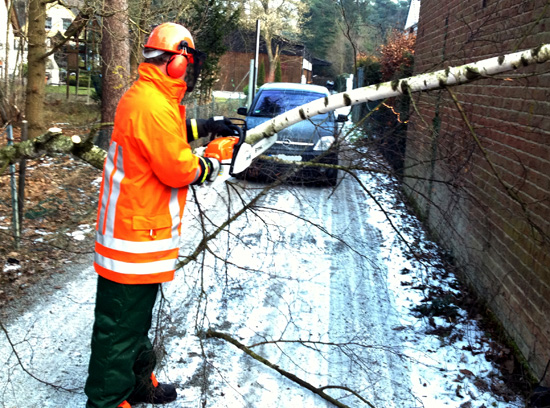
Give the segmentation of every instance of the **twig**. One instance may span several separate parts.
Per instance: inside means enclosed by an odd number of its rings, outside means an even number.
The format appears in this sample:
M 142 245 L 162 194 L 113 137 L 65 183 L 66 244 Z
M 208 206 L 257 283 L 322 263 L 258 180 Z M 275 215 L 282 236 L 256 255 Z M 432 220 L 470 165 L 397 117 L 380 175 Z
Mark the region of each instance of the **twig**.
M 337 407 L 342 408 L 349 408 L 349 406 L 344 404 L 333 398 L 324 392 L 323 389 L 336 388 L 345 389 L 360 399 L 372 408 L 376 408 L 376 407 L 353 391 L 345 387 L 337 386 L 326 386 L 318 388 L 303 380 L 290 372 L 284 370 L 266 359 L 255 353 L 246 346 L 225 333 L 223 333 L 209 329 L 205 334 L 207 338 L 216 338 L 224 340 L 232 344 L 253 358 L 276 371 L 280 374 L 310 391 L 328 401 Z
M 1 321 L 0 324 L 0 328 L 4 333 L 17 360 L 19 365 L 24 372 L 37 381 L 41 383 L 52 387 L 56 389 L 65 391 L 73 393 L 79 391 L 76 389 L 70 389 L 57 385 L 48 382 L 41 379 L 36 376 L 26 368 L 17 351 L 15 345 L 12 341 L 7 330 Z

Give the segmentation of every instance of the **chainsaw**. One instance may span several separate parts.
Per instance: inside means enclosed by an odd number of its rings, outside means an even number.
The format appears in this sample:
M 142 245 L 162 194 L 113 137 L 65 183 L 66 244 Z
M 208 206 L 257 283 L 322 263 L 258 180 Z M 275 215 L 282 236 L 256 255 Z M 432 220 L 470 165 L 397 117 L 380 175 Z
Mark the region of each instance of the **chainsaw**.
M 216 159 L 220 162 L 220 169 L 217 177 L 212 184 L 219 184 L 244 171 L 250 166 L 253 160 L 262 154 L 277 141 L 277 134 L 262 139 L 255 144 L 251 145 L 245 142 L 246 133 L 243 122 L 243 127 L 235 124 L 228 126 L 235 132 L 236 136 L 228 136 L 216 138 L 208 144 L 202 153 L 203 157 L 208 157 Z M 234 120 L 242 121 L 242 119 L 230 118 Z

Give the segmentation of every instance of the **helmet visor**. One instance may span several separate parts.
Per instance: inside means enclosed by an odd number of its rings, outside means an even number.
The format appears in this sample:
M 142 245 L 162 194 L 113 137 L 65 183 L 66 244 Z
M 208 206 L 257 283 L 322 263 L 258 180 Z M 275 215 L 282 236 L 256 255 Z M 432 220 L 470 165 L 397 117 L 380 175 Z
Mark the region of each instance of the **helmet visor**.
M 187 91 L 189 92 L 193 91 L 199 79 L 202 68 L 207 56 L 206 54 L 192 48 L 187 48 L 187 53 L 184 52 L 188 60 L 188 65 L 185 78 L 185 82 L 187 83 Z

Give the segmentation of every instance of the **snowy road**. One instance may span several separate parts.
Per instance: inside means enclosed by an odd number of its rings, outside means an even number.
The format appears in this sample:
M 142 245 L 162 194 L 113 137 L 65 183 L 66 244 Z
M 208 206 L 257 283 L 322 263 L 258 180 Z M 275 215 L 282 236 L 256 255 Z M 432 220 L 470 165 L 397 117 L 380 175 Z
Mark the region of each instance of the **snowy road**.
M 458 369 L 465 368 L 481 376 L 493 372 L 486 362 L 465 356 L 458 343 L 444 347 L 441 340 L 427 338 L 423 321 L 410 316 L 408 310 L 423 297 L 400 283 L 402 269 L 412 270 L 406 280 L 422 279 L 426 272 L 408 262 L 384 217 L 359 184 L 350 179 L 344 179 L 337 189 L 286 185 L 271 191 L 209 244 L 209 250 L 178 272 L 176 280 L 164 285 L 157 322 L 156 339 L 162 362 L 158 378 L 178 384 L 179 398 L 170 407 L 223 407 L 240 408 L 329 407 L 333 405 L 253 359 L 223 340 L 201 338 L 195 334 L 209 329 L 228 334 L 274 364 L 316 387 L 336 386 L 324 391 L 350 407 L 369 407 L 360 397 L 377 407 L 459 407 L 470 400 L 472 408 L 492 403 L 501 408 L 517 405 L 503 405 L 489 393 L 474 390 L 467 378 L 462 377 L 463 396 L 459 394 L 453 381 Z M 82 391 L 86 376 L 95 292 L 95 275 L 91 267 L 77 274 L 65 287 L 38 301 L 32 309 L 5 325 L 11 341 L 1 332 L 0 359 L 5 369 L 0 371 L 0 408 L 84 407 L 86 399 Z M 201 224 L 210 231 L 227 217 L 227 206 L 211 204 L 223 201 L 235 211 L 241 206 L 239 198 L 253 197 L 264 185 L 240 182 L 239 194 L 203 189 L 197 190 L 203 214 L 191 203 L 186 211 L 182 255 L 191 253 L 201 236 Z M 401 220 L 391 195 L 381 190 L 379 197 Z M 477 340 L 475 327 L 469 327 L 470 338 L 464 340 L 471 346 Z M 373 181 L 365 176 L 364 183 Z

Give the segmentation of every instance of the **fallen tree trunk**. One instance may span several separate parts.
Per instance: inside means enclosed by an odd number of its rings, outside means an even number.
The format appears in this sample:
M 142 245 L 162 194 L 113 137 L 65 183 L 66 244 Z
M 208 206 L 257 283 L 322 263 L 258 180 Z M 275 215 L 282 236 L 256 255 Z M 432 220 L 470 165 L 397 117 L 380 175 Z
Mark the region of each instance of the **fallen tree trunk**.
M 288 111 L 247 131 L 246 143 L 254 144 L 263 138 L 268 137 L 298 122 L 342 107 L 351 106 L 362 103 L 380 100 L 404 94 L 438 89 L 462 84 L 489 77 L 536 63 L 542 63 L 550 60 L 550 44 L 546 44 L 536 48 L 491 58 L 460 66 L 425 74 L 355 89 L 316 100 Z
M 366 102 L 380 100 L 404 94 L 438 89 L 458 85 L 493 76 L 537 63 L 543 63 L 550 60 L 550 43 L 533 49 L 499 56 L 460 66 L 434 72 L 360 88 L 319 99 L 286 112 L 254 128 L 247 130 L 246 143 L 254 144 L 263 138 L 268 137 L 296 123 L 333 110 Z M 50 152 L 61 152 L 70 153 L 101 169 L 106 155 L 104 150 L 89 145 L 90 137 L 86 139 L 87 143 L 75 143 L 60 133 L 48 132 L 36 139 L 0 149 L 0 175 L 8 164 L 12 164 L 23 158 L 34 158 Z

